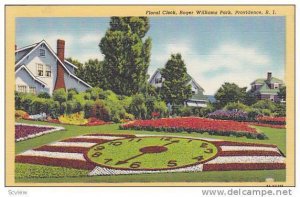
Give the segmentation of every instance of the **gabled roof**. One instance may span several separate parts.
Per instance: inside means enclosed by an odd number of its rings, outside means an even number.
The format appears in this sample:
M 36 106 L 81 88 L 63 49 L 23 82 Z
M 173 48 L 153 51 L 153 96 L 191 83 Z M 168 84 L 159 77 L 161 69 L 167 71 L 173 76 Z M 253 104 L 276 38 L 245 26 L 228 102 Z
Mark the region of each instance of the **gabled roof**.
M 42 44 L 46 44 L 45 45 L 51 53 L 60 63 L 63 67 L 65 70 L 69 75 L 70 76 L 76 79 L 87 86 L 91 88 L 93 86 L 91 86 L 87 83 L 81 79 L 79 78 L 70 71 L 69 70 L 65 65 L 58 57 L 56 54 L 45 40 L 42 40 L 42 41 L 31 46 L 34 47 L 25 55 L 15 64 L 16 69 L 24 59 L 29 55 Z M 26 48 L 27 47 L 23 47 L 22 49 Z
M 285 83 L 281 80 L 275 77 L 271 77 L 271 79 L 269 81 L 266 79 L 261 78 L 257 79 L 251 83 L 251 85 L 256 84 L 272 83 L 276 83 L 283 84 Z
M 23 69 L 36 81 L 45 87 L 46 86 L 48 85 L 42 81 L 34 76 L 32 72 L 24 65 L 22 65 L 18 67 L 15 71 L 15 73 L 16 73 L 22 70 Z
M 75 68 L 76 69 L 78 69 L 78 67 L 65 59 L 64 62 L 65 63 Z

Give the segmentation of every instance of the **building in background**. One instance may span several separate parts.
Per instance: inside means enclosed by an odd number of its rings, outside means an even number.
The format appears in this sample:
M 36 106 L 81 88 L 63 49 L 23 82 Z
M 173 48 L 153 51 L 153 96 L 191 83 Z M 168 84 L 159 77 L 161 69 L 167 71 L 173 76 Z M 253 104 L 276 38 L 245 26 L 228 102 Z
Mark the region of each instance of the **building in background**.
M 15 73 L 16 91 L 20 92 L 37 94 L 41 92 L 46 92 L 52 95 L 53 91 L 57 89 L 63 88 L 66 90 L 71 89 L 75 89 L 79 92 L 84 91 L 92 87 L 91 86 L 75 75 L 76 66 L 66 60 L 65 59 L 65 40 L 57 40 L 57 50 L 58 51 L 54 52 L 44 39 L 40 42 L 18 49 L 15 46 Z
M 188 77 L 189 81 L 188 84 L 190 84 L 192 88 L 192 96 L 188 101 L 187 99 L 186 104 L 187 106 L 200 107 L 206 107 L 208 102 L 208 99 L 206 95 L 204 95 L 204 90 L 188 73 Z M 161 69 L 157 69 L 153 75 L 151 77 L 149 81 L 150 84 L 157 88 L 161 88 L 164 80 L 161 74 Z
M 251 92 L 252 92 L 256 95 L 257 99 L 261 100 L 264 99 L 268 99 L 275 102 L 279 102 L 281 101 L 279 97 L 278 98 L 278 93 L 281 87 L 285 86 L 284 82 L 281 80 L 277 78 L 273 77 L 271 72 L 268 72 L 267 74 L 267 78 L 263 78 L 257 79 L 251 83 Z

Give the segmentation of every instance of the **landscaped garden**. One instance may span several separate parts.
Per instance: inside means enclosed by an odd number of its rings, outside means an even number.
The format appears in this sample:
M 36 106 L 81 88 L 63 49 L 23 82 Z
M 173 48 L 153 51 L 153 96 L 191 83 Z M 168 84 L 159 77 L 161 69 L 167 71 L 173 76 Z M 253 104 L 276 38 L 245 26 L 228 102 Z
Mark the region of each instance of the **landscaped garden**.
M 20 163 L 16 163 L 16 181 L 19 182 L 125 182 L 123 181 L 130 182 L 139 181 L 143 182 L 160 181 L 191 181 L 195 182 L 204 181 L 265 181 L 266 178 L 272 178 L 276 181 L 281 181 L 285 180 L 285 170 L 253 170 L 231 171 L 212 171 L 187 173 L 183 172 L 156 174 L 138 174 L 111 176 L 89 176 L 90 170 L 52 166 Z M 254 126 L 256 130 L 265 134 L 269 138 L 264 140 L 255 139 L 251 139 L 244 137 L 211 135 L 207 132 L 201 133 L 194 132 L 190 133 L 183 131 L 179 133 L 155 131 L 135 130 L 119 130 L 119 124 L 106 124 L 108 125 L 86 127 L 73 125 L 64 125 L 65 130 L 56 132 L 19 142 L 16 143 L 16 154 L 18 154 L 34 148 L 42 147 L 49 144 L 62 140 L 69 141 L 68 139 L 76 137 L 77 141 L 80 141 L 80 136 L 90 134 L 88 135 L 99 133 L 97 134 L 132 135 L 149 135 L 168 136 L 197 137 L 211 139 L 220 139 L 237 143 L 239 142 L 244 143 L 260 144 L 268 146 L 271 144 L 277 146 L 284 155 L 285 153 L 285 129 L 278 129 Z M 62 125 L 40 121 L 19 120 L 19 122 L 30 124 L 57 126 Z M 270 154 L 270 152 L 263 151 L 261 157 L 265 154 Z M 280 153 L 273 152 L 271 155 L 275 156 Z M 237 152 L 234 154 L 241 154 Z

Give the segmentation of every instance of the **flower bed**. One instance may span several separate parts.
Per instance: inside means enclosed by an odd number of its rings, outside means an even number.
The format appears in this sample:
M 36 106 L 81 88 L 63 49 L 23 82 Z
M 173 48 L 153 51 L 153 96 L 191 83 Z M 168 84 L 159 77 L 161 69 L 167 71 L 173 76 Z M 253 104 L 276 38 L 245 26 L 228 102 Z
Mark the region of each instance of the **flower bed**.
M 61 127 L 45 126 L 36 125 L 24 124 L 17 123 L 16 125 L 15 123 L 15 139 L 16 141 L 20 141 L 32 138 L 39 136 L 56 131 L 62 130 L 65 128 Z
M 284 117 L 276 117 L 260 116 L 262 117 L 257 117 L 256 119 L 258 122 L 259 123 L 273 125 L 285 125 L 286 123 L 286 118 Z
M 107 124 L 109 124 L 109 122 L 106 122 L 102 120 L 100 120 L 96 118 L 92 118 L 94 117 L 88 119 L 88 123 L 87 123 L 81 126 L 97 126 Z
M 106 176 L 128 174 L 162 173 L 163 172 L 169 173 L 174 172 L 187 172 L 216 171 L 253 170 L 264 170 L 285 169 L 285 156 L 281 152 L 276 145 L 270 144 L 263 144 L 225 141 L 205 138 L 206 141 L 213 144 L 219 148 L 216 157 L 203 163 L 180 168 L 172 168 L 165 170 L 153 170 L 139 169 L 132 167 L 126 170 L 95 165 L 87 159 L 87 151 L 95 148 L 95 145 L 113 140 L 114 142 L 117 140 L 124 141 L 127 137 L 130 141 L 144 137 L 149 137 L 153 135 L 135 135 L 99 134 L 89 134 L 87 135 L 78 136 L 52 143 L 20 153 L 16 156 L 15 161 L 18 163 L 37 164 L 47 166 L 55 166 L 87 170 L 91 170 L 89 174 L 90 176 L 97 175 Z M 192 154 L 192 152 L 185 149 L 178 149 L 178 154 Z M 193 137 L 195 138 L 187 138 L 191 140 L 200 139 L 202 139 Z M 161 137 L 167 138 L 171 136 L 162 136 Z M 92 143 L 91 139 L 96 140 Z M 126 148 L 132 148 L 131 146 Z
M 217 110 L 213 112 L 208 114 L 208 117 L 214 119 L 228 120 L 245 121 L 248 119 L 248 113 L 238 110 L 239 111 L 233 110 Z
M 263 134 L 257 132 L 255 128 L 250 127 L 247 123 L 233 121 L 227 120 L 217 120 L 201 118 L 193 117 L 189 117 L 185 118 L 168 118 L 153 120 L 137 120 L 126 124 L 120 125 L 120 129 L 148 130 L 153 131 L 153 130 L 158 131 L 176 132 L 180 132 L 184 131 L 202 133 L 207 132 L 212 135 L 221 135 L 226 136 L 233 135 L 238 137 L 245 136 L 248 138 L 253 138 L 264 139 L 267 137 Z

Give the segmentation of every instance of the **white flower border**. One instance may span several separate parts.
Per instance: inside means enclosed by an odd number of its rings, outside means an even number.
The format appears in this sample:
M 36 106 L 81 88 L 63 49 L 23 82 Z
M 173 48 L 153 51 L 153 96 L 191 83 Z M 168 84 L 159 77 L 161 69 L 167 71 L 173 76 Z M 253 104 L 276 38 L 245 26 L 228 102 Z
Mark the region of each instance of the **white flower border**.
M 57 131 L 63 130 L 66 128 L 62 127 L 53 126 L 45 125 L 39 125 L 33 124 L 19 123 L 15 123 L 15 125 L 34 126 L 32 127 L 41 127 L 54 128 L 49 130 L 48 130 L 34 134 L 32 134 L 22 138 L 15 139 L 16 142 L 22 141 L 33 138 L 44 135 L 50 133 Z

